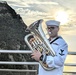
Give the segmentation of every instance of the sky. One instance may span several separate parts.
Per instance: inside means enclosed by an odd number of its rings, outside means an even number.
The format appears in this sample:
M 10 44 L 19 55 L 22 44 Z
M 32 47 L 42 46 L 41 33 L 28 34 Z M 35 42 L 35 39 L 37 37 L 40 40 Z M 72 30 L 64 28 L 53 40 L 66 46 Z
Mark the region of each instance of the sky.
M 42 19 L 44 20 L 44 22 L 51 19 L 62 20 L 60 21 L 64 22 L 61 26 L 60 33 L 59 33 L 66 41 L 68 45 L 68 51 L 75 51 L 76 53 L 76 0 L 5 0 L 18 14 L 20 14 L 20 15 L 27 26 L 28 26 L 32 23 L 37 20 Z M 4 0 L 0 0 L 0 1 L 4 1 Z M 61 13 L 62 11 L 62 15 Z

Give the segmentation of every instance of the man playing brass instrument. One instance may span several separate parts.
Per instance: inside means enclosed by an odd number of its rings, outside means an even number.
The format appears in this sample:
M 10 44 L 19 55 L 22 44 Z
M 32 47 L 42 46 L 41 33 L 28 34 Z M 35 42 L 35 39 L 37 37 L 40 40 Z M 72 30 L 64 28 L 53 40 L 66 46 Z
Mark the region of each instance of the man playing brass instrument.
M 50 55 L 47 55 L 46 58 L 43 56 L 45 55 L 42 55 L 40 51 L 34 50 L 35 51 L 31 54 L 33 59 L 35 59 L 37 61 L 43 61 L 43 59 L 47 59 L 45 60 L 47 61 L 45 61 L 47 66 L 49 66 L 50 67 L 55 69 L 53 69 L 49 71 L 48 71 L 44 69 L 43 68 L 39 63 L 39 74 L 37 75 L 63 75 L 63 72 L 64 62 L 68 53 L 68 45 L 67 44 L 62 37 L 58 35 L 59 28 L 60 22 L 58 21 L 52 20 L 48 20 L 50 21 L 46 21 L 47 28 L 49 35 L 49 39 L 48 39 L 50 42 L 50 47 L 51 45 L 53 49 L 56 53 L 56 55 L 54 57 Z

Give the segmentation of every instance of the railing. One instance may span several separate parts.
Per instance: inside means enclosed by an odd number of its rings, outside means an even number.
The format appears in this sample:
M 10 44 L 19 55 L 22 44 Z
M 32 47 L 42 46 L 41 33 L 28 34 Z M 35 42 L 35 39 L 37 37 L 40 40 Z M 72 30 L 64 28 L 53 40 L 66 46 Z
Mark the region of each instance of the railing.
M 36 62 L 12 62 L 4 61 L 0 61 L 0 64 L 8 65 L 12 64 L 13 65 L 38 65 L 40 63 Z M 28 54 L 33 52 L 29 50 L 24 50 L 26 51 L 22 50 L 0 50 L 0 53 L 20 53 L 24 54 L 28 53 Z M 21 72 L 35 72 L 36 74 L 37 75 L 37 70 L 27 70 L 21 69 L 23 70 L 15 69 L 0 69 L 0 71 L 8 71 Z M 76 64 L 65 63 L 65 66 L 72 66 L 76 67 Z M 76 52 L 70 52 L 67 54 L 72 55 L 76 55 Z M 64 71 L 64 73 L 76 73 L 76 72 L 70 72 Z

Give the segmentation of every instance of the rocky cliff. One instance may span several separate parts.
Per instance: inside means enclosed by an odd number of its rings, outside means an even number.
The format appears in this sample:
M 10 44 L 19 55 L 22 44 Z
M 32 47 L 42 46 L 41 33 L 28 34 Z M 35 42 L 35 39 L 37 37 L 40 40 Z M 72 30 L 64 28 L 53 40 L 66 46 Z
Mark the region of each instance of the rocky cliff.
M 20 15 L 15 12 L 15 10 L 10 7 L 7 3 L 8 2 L 0 2 L 0 49 L 3 50 L 25 50 L 29 49 L 24 40 L 25 35 L 28 34 L 29 34 L 29 32 L 25 32 L 25 31 L 27 27 L 27 26 L 23 21 Z M 30 55 L 26 54 L 27 55 L 23 54 L 8 54 L 0 53 L 0 61 L 30 61 Z M 0 68 L 13 69 L 13 68 L 16 69 L 32 69 L 33 67 L 32 66 L 22 65 L 0 65 Z M 0 70 L 0 74 L 3 75 L 11 75 L 16 74 L 17 75 L 17 73 L 9 72 L 1 72 Z M 28 73 L 24 73 L 22 74 L 18 73 L 18 75 L 31 75 Z

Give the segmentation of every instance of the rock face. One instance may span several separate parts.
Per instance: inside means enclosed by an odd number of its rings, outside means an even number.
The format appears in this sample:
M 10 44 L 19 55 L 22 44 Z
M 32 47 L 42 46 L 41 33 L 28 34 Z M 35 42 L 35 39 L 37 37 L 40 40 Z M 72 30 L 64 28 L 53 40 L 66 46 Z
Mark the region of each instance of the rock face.
M 25 50 L 29 49 L 24 40 L 25 35 L 31 33 L 29 32 L 25 32 L 25 31 L 27 27 L 25 23 L 23 21 L 20 15 L 15 12 L 15 10 L 10 7 L 7 3 L 8 2 L 0 2 L 0 49 L 3 50 Z M 30 61 L 27 59 L 30 59 L 30 57 L 27 53 L 26 55 L 24 54 L 6 54 L 0 53 L 0 61 Z M 0 68 L 10 68 L 14 69 L 12 68 L 18 69 L 16 68 L 21 69 L 23 68 L 24 69 L 30 69 L 31 68 L 32 70 L 32 67 L 30 66 L 25 65 L 27 66 L 24 65 L 0 65 Z M 3 75 L 13 75 L 13 73 L 11 72 L 6 72 L 2 73 L 0 70 L 0 74 Z M 26 75 L 31 75 L 28 73 L 24 73 L 20 75 L 23 75 L 25 74 Z M 19 72 L 19 75 L 21 74 Z M 18 75 L 17 73 L 16 75 Z
M 1 2 L 0 5 L 0 48 L 7 49 L 15 49 L 13 50 L 17 49 L 15 50 L 20 49 L 27 49 L 29 48 L 25 46 L 24 37 L 26 34 L 29 34 L 25 32 L 25 31 L 27 27 L 25 23 L 23 21 L 19 14 L 16 13 L 14 9 L 13 9 L 5 2 L 6 3 Z

